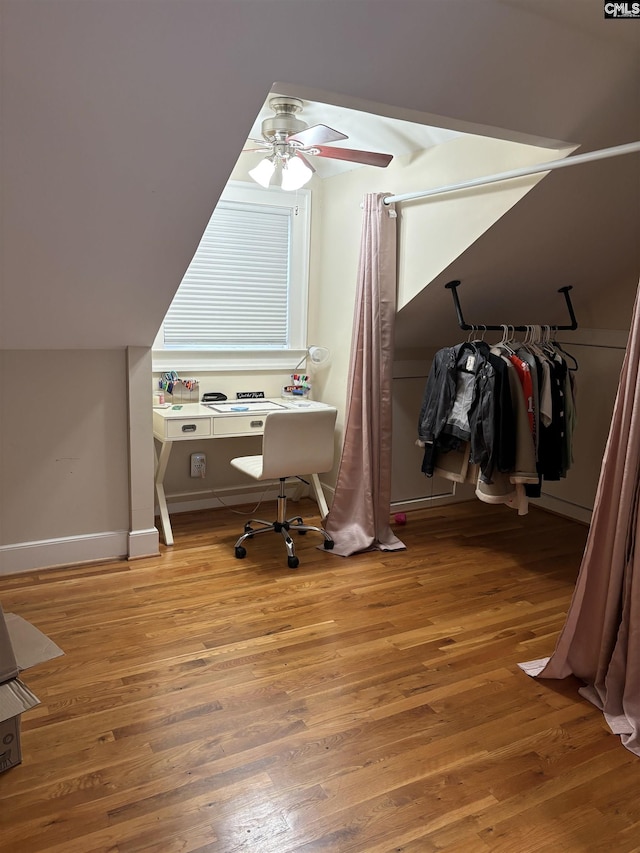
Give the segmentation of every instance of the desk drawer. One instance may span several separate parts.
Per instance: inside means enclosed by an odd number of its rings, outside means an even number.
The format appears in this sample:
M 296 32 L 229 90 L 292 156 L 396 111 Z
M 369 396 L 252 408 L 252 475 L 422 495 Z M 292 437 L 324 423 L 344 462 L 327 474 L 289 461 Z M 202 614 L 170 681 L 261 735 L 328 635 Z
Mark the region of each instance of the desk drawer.
M 266 417 L 266 413 L 256 413 L 252 415 L 223 417 L 213 419 L 213 425 L 214 435 L 231 435 L 262 434 Z
M 167 420 L 167 438 L 205 437 L 211 435 L 211 418 L 186 418 L 172 419 Z

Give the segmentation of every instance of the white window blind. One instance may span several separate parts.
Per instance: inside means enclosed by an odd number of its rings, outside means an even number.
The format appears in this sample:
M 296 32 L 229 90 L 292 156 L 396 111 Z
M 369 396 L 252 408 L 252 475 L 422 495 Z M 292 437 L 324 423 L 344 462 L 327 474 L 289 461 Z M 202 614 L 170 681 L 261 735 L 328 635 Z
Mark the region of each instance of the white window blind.
M 222 200 L 218 203 L 164 321 L 164 348 L 218 350 L 241 349 L 284 349 L 291 345 L 289 324 L 290 312 L 292 208 Z

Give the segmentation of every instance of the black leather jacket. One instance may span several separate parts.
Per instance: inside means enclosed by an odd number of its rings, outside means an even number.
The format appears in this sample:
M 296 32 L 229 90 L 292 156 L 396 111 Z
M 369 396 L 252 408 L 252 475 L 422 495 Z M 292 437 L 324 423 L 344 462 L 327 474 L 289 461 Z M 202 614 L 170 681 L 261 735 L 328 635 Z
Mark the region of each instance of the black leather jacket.
M 465 342 L 455 346 L 439 350 L 434 358 L 426 385 L 418 423 L 418 438 L 426 445 L 422 469 L 427 476 L 433 475 L 437 453 L 454 449 L 466 440 L 470 442 L 470 460 L 480 466 L 481 479 L 490 484 L 495 464 L 495 371 L 490 359 L 489 348 L 486 344 Z M 472 396 L 468 411 L 468 432 L 463 431 L 458 424 L 452 423 L 452 414 L 457 393 L 465 382 Z M 467 374 L 459 383 L 459 372 Z

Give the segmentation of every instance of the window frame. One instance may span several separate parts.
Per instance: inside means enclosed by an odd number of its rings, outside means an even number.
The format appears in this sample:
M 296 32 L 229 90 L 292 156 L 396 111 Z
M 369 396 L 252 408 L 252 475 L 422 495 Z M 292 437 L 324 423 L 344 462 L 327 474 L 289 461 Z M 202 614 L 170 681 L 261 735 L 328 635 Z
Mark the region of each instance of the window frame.
M 164 347 L 164 320 L 160 327 L 152 348 L 153 371 L 175 370 L 179 371 L 194 371 L 291 370 L 291 365 L 303 357 L 306 352 L 310 241 L 311 227 L 311 191 L 307 189 L 286 192 L 278 188 L 261 188 L 252 183 L 234 180 L 227 183 L 219 200 L 268 207 L 281 207 L 290 210 L 291 232 L 289 278 L 289 345 L 279 349 L 258 347 L 237 349 L 232 347 L 213 350 L 199 347 L 195 349 Z

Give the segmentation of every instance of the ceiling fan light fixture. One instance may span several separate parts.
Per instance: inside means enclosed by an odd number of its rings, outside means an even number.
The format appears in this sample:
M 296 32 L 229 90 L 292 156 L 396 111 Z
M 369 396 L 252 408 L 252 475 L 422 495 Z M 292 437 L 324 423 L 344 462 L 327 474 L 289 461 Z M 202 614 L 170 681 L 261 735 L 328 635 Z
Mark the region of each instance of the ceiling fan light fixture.
M 258 165 L 251 170 L 249 172 L 250 177 L 256 182 L 265 188 L 269 187 L 276 169 L 272 158 L 268 157 L 260 161 Z
M 294 155 L 283 162 L 281 188 L 286 191 L 293 191 L 301 188 L 311 179 L 313 172 L 300 158 Z

